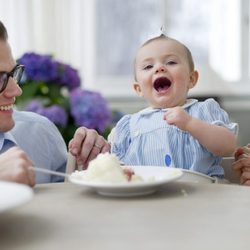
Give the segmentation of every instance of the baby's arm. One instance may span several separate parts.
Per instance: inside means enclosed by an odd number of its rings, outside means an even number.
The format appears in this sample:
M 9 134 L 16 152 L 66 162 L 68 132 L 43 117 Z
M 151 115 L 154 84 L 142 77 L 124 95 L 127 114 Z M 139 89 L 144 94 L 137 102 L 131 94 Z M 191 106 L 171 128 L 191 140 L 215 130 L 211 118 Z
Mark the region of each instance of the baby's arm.
M 200 144 L 204 146 L 207 150 L 218 156 L 231 156 L 234 152 L 236 148 L 237 143 L 237 139 L 235 135 L 228 129 L 222 126 L 214 125 L 216 124 L 211 124 L 207 122 L 193 117 L 188 114 L 183 108 L 179 107 L 175 107 L 170 109 L 164 116 L 164 118 L 169 124 L 177 126 L 181 130 L 189 132 L 192 136 L 198 140 Z

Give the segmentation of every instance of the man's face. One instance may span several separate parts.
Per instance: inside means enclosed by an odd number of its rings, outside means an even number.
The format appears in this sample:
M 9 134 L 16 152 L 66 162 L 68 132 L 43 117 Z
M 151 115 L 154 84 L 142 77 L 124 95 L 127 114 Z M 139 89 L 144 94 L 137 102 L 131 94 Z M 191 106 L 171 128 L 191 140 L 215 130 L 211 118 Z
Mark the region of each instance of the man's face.
M 13 106 L 15 102 L 16 97 L 21 95 L 22 93 L 21 89 L 20 88 L 12 77 L 10 77 L 6 88 L 1 94 L 0 92 L 0 132 L 6 132 L 10 130 L 14 127 L 14 121 L 12 117 L 13 110 Z M 9 44 L 5 41 L 0 41 L 0 72 L 9 72 L 15 67 L 16 63 L 14 59 L 13 58 Z

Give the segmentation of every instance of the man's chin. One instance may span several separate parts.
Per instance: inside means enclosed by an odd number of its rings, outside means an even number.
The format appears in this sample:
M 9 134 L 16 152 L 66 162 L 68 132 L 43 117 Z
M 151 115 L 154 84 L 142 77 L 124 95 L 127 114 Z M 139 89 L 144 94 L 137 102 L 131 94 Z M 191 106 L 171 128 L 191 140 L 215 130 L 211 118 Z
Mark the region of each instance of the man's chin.
M 0 132 L 4 133 L 9 131 L 14 128 L 15 124 L 13 120 L 10 122 L 10 123 L 2 125 L 0 123 Z

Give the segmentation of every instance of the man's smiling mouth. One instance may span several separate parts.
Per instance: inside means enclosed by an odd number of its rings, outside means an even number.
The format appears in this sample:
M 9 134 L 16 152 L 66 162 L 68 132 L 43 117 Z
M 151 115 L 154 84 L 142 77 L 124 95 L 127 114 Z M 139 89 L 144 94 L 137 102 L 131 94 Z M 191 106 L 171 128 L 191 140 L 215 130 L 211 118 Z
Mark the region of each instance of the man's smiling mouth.
M 160 93 L 163 92 L 164 92 L 170 87 L 172 83 L 171 82 L 168 78 L 164 77 L 160 77 L 158 78 L 154 81 L 154 82 L 153 86 L 156 91 Z
M 0 111 L 7 111 L 13 109 L 13 105 L 12 104 L 10 105 L 6 105 L 0 106 Z

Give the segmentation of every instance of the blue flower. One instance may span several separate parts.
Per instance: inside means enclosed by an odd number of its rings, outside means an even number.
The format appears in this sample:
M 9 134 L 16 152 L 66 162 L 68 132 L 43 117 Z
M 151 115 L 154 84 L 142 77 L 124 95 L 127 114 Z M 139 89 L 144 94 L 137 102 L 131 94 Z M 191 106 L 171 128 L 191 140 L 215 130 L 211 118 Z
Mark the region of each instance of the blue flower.
M 77 70 L 73 69 L 70 65 L 59 63 L 58 64 L 58 76 L 57 80 L 62 86 L 66 86 L 69 90 L 72 90 L 76 88 L 80 87 L 80 78 L 78 74 Z
M 57 105 L 53 105 L 49 107 L 43 107 L 42 103 L 36 100 L 32 100 L 34 101 L 29 102 L 27 106 L 26 105 L 26 110 L 29 111 L 35 112 L 46 117 L 50 120 L 57 125 L 64 127 L 67 125 L 68 116 L 64 109 L 61 106 Z
M 69 65 L 56 60 L 51 55 L 42 55 L 35 53 L 25 53 L 18 61 L 18 63 L 25 65 L 25 72 L 21 86 L 24 94 L 17 98 L 17 104 L 21 109 L 26 105 L 25 110 L 34 112 L 44 116 L 51 120 L 60 130 L 67 145 L 72 138 L 77 127 L 82 126 L 95 129 L 104 136 L 106 136 L 110 128 L 113 124 L 111 120 L 112 115 L 105 100 L 100 93 L 80 89 L 81 81 L 78 71 Z
M 57 76 L 57 63 L 53 60 L 51 56 L 47 55 L 41 55 L 34 53 L 26 53 L 17 61 L 21 64 L 25 65 L 25 72 L 26 78 L 30 80 L 37 81 L 49 82 L 55 80 Z
M 17 61 L 21 64 L 25 65 L 25 75 L 24 79 L 29 80 L 41 82 L 47 82 L 57 84 L 60 86 L 64 86 L 71 90 L 80 86 L 81 81 L 77 70 L 73 69 L 70 65 L 59 62 L 55 60 L 49 55 L 42 55 L 34 53 L 26 53 Z
M 84 126 L 88 128 L 96 129 L 102 133 L 105 129 L 111 120 L 111 113 L 109 109 L 106 101 L 99 93 L 85 90 L 78 89 L 74 89 L 70 94 L 71 113 L 75 120 L 77 126 Z
M 38 112 L 42 115 L 46 117 L 56 124 L 61 126 L 64 127 L 67 125 L 67 114 L 63 108 L 61 106 L 57 105 L 52 105 L 52 106 L 45 108 L 42 109 Z
M 26 111 L 37 112 L 39 110 L 43 108 L 43 106 L 41 102 L 37 100 L 33 100 L 29 102 L 28 103 L 25 108 Z

